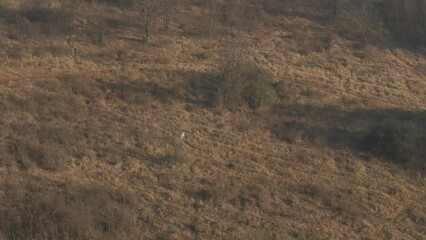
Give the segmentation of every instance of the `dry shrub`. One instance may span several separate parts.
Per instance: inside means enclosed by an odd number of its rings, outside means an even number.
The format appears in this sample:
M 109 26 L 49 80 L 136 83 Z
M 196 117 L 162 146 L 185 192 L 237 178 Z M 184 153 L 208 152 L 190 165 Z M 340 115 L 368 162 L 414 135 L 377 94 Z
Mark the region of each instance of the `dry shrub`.
M 199 50 L 196 54 L 195 52 L 195 55 L 199 60 L 205 60 L 212 56 L 212 55 L 211 51 L 204 49 L 200 51 Z
M 130 50 L 125 48 L 117 48 L 119 49 L 115 49 L 115 57 L 117 61 L 123 62 L 127 62 L 131 60 L 131 56 L 132 54 Z
M 229 182 L 222 178 L 216 178 L 214 182 L 210 185 L 209 192 L 210 190 L 213 201 L 217 203 L 230 202 L 234 204 L 239 203 L 239 196 L 242 187 L 235 184 L 237 183 L 229 184 Z
M 255 127 L 257 127 L 257 124 L 254 123 L 254 119 L 250 119 L 246 117 L 242 118 L 237 118 L 234 122 L 233 124 L 238 131 L 242 132 L 246 132 L 254 128 Z
M 351 190 L 345 190 L 331 189 L 330 187 L 316 183 L 310 183 L 300 186 L 298 191 L 301 192 L 309 197 L 307 201 L 327 208 L 331 211 L 337 214 L 341 217 L 347 220 L 356 221 L 362 216 L 366 214 L 356 196 Z
M 188 190 L 187 194 L 198 200 L 209 202 L 219 205 L 226 203 L 231 204 L 235 207 L 241 209 L 248 209 L 257 208 L 266 211 L 272 211 L 272 205 L 271 192 L 267 185 L 265 180 L 258 179 L 242 184 L 237 181 L 230 180 L 221 176 L 210 180 L 206 179 L 202 180 L 200 185 L 196 186 L 193 186 L 193 189 Z
M 180 139 L 180 134 L 181 132 L 176 129 L 171 131 L 163 137 L 163 141 L 162 145 L 164 146 L 164 151 L 162 155 L 161 156 L 157 156 L 155 157 L 159 160 L 165 161 L 168 163 L 176 164 L 182 161 L 184 157 L 184 153 L 182 150 L 182 139 Z
M 163 37 L 159 36 L 151 39 L 153 40 L 149 42 L 149 46 L 151 46 L 157 48 L 164 48 L 170 45 L 174 42 L 174 40 L 168 37 Z
M 263 7 L 258 5 L 246 4 L 228 3 L 223 5 L 221 10 L 222 18 L 222 25 L 229 27 L 234 27 L 244 31 L 253 31 L 264 26 L 268 18 L 268 16 Z
M 0 8 L 0 19 L 4 21 L 5 25 L 9 27 L 6 28 L 6 34 L 9 39 L 19 41 L 23 43 L 20 47 L 26 48 L 27 51 L 28 49 L 29 40 L 40 36 L 40 26 L 33 24 L 24 17 L 23 17 L 17 12 L 10 10 Z
M 118 29 L 122 27 L 124 27 L 128 25 L 132 25 L 133 24 L 126 19 L 122 19 L 116 16 L 108 16 L 104 21 L 107 28 L 114 29 Z
M 38 142 L 37 139 L 17 139 L 9 141 L 8 146 L 8 165 L 15 165 L 21 169 L 28 169 L 34 166 L 44 170 L 51 171 L 57 171 L 65 168 L 66 164 L 67 154 L 63 147 L 59 145 L 54 143 L 46 144 Z
M 127 103 L 128 104 L 136 104 L 136 105 L 148 103 L 153 95 L 160 98 L 166 98 L 170 97 L 169 92 L 165 89 L 158 86 L 158 84 L 149 84 L 138 82 L 134 80 L 127 77 L 123 77 L 118 81 L 112 81 L 100 79 L 98 81 L 104 91 L 107 92 L 106 96 L 107 100 L 118 99 Z
M 10 38 L 28 42 L 29 39 L 34 39 L 42 35 L 47 36 L 54 36 L 72 34 L 74 30 L 73 27 L 73 21 L 75 17 L 74 12 L 66 8 L 46 8 L 36 4 L 32 5 L 25 5 L 17 9 L 9 9 L 0 7 L 0 20 L 4 21 L 9 26 L 7 29 L 7 33 Z
M 291 144 L 309 144 L 317 146 L 323 146 L 326 142 L 326 134 L 325 130 L 319 127 L 314 126 L 310 126 L 306 123 L 294 121 L 285 121 L 278 124 L 275 124 L 272 128 L 274 134 L 278 138 Z
M 7 239 L 127 239 L 138 235 L 135 220 L 135 207 L 131 195 L 125 192 L 97 185 L 89 187 L 68 187 L 56 190 L 48 187 L 38 180 L 33 179 L 23 184 L 15 182 L 3 184 L 4 195 L 3 200 L 0 204 L 0 233 Z
M 261 209 L 265 211 L 272 211 L 272 206 L 271 202 L 272 202 L 270 190 L 268 189 L 267 185 L 263 184 L 253 183 L 245 185 L 242 189 L 239 195 L 238 194 L 238 199 L 234 199 L 233 204 L 240 208 L 246 208 L 255 207 Z
M 157 55 L 154 61 L 154 62 L 158 64 L 165 65 L 172 63 L 173 58 L 169 55 L 165 54 L 160 54 L 162 55 Z
M 328 40 L 327 35 L 325 36 L 316 32 L 308 31 L 300 29 L 298 26 L 293 26 L 291 30 L 292 34 L 291 36 L 294 41 L 296 44 L 296 49 L 300 54 L 304 55 L 308 55 L 309 53 L 316 52 L 322 52 L 326 50 L 329 46 L 329 44 L 330 44 Z
M 10 59 L 18 60 L 22 60 L 26 55 L 26 51 L 25 47 L 19 46 L 15 46 L 6 50 L 6 56 Z
M 288 122 L 284 122 L 279 124 L 277 124 L 273 127 L 273 131 L 276 137 L 291 144 L 299 144 L 303 142 L 306 127 L 301 123 L 295 122 L 296 121 L 292 121 Z
M 237 29 L 242 31 L 253 32 L 262 28 L 268 22 L 269 18 L 262 5 L 255 3 L 241 3 L 233 1 L 228 1 L 224 2 L 220 1 L 206 1 L 200 3 L 200 7 L 193 8 L 192 16 L 188 16 L 189 14 L 182 15 L 184 17 L 193 19 L 191 23 L 183 24 L 179 24 L 189 30 L 190 27 L 194 27 L 197 29 L 192 31 L 211 38 L 220 35 L 229 35 L 233 30 Z M 195 22 L 197 26 L 193 26 Z M 197 20 L 193 18 L 197 17 Z M 184 21 L 188 22 L 188 20 Z
M 65 75 L 55 79 L 51 79 L 40 81 L 35 81 L 31 84 L 37 88 L 27 93 L 28 94 L 11 96 L 10 104 L 12 104 L 24 111 L 40 118 L 47 118 L 56 117 L 56 120 L 61 119 L 69 121 L 77 121 L 86 110 L 86 107 L 88 103 L 102 100 L 105 96 L 102 88 L 98 84 L 95 78 L 84 78 L 78 75 Z
M 341 17 L 338 19 L 340 20 L 333 23 L 333 27 L 337 32 L 339 36 L 350 40 L 362 40 L 363 37 L 365 33 L 365 29 L 362 22 L 358 19 L 354 17 Z
M 56 125 L 52 123 L 50 124 L 40 124 L 39 126 L 35 127 L 36 131 L 36 136 L 40 143 L 43 144 L 51 145 L 52 144 L 56 144 L 64 147 L 70 146 L 73 142 L 73 141 L 77 140 L 78 136 L 74 129 L 68 126 L 64 126 L 59 124 Z
M 209 21 L 197 15 L 190 14 L 188 13 L 184 13 L 186 14 L 181 14 L 177 20 L 177 24 L 178 28 L 182 30 L 183 33 L 190 35 L 208 35 L 208 28 L 209 30 L 208 23 Z M 197 25 L 201 25 L 201 27 L 199 26 Z
M 73 50 L 64 44 L 56 43 L 52 43 L 48 45 L 40 45 L 35 47 L 32 51 L 32 55 L 38 57 L 44 57 L 49 55 L 54 57 L 67 56 L 71 55 Z
M 250 32 L 255 32 L 255 31 L 260 29 L 264 30 L 264 26 L 269 24 L 269 16 L 261 6 L 253 5 L 254 6 L 246 5 L 248 6 L 243 6 L 242 12 L 240 17 L 246 21 L 243 21 L 240 28 L 243 30 Z
M 41 118 L 47 120 L 52 118 L 61 119 L 68 121 L 74 122 L 78 120 L 85 111 L 85 103 L 83 99 L 77 97 L 70 94 L 64 94 L 60 92 L 48 93 L 36 92 L 29 98 L 23 99 L 23 104 L 28 108 L 28 112 L 40 117 Z
M 289 97 L 294 94 L 294 91 L 292 91 L 292 82 L 287 79 L 283 80 L 282 80 L 276 83 L 274 83 L 274 86 L 277 92 L 277 96 L 281 99 Z
M 59 80 L 64 86 L 64 88 L 68 88 L 74 96 L 71 97 L 74 97 L 79 96 L 83 97 L 87 99 L 95 100 L 99 100 L 104 99 L 105 95 L 100 85 L 97 81 L 96 79 L 91 78 L 87 78 L 77 75 L 64 75 L 59 78 Z

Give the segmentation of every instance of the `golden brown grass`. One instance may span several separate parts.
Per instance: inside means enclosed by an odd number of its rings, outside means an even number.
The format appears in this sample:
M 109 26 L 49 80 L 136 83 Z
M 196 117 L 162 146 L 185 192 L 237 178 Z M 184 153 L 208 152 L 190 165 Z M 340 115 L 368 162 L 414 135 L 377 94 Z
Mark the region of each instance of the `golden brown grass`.
M 333 24 L 323 21 L 329 12 L 294 2 L 269 1 L 263 7 L 268 15 L 263 27 L 250 31 L 220 25 L 218 33 L 210 38 L 205 34 L 195 34 L 200 28 L 197 21 L 187 20 L 203 18 L 202 7 L 183 7 L 179 13 L 182 18 L 171 22 L 169 31 L 160 29 L 149 45 L 141 44 L 142 32 L 135 12 L 130 9 L 79 2 L 71 7 L 73 33 L 61 39 L 54 34 L 28 38 L 28 45 L 19 37 L 0 36 L 1 52 L 6 57 L 0 68 L 0 200 L 0 238 L 11 239 L 218 239 L 420 239 L 425 235 L 424 175 L 359 150 L 359 143 L 371 127 L 388 117 L 424 123 L 426 118 L 425 56 L 421 49 L 407 49 L 383 35 L 380 29 L 366 27 L 362 20 L 344 11 Z M 229 41 L 229 31 L 242 40 L 245 58 L 274 74 L 277 101 L 269 108 L 253 110 L 243 106 L 233 111 L 208 105 L 198 86 L 217 75 L 221 52 Z M 99 18 L 108 25 L 103 43 L 96 42 Z M 170 142 L 179 141 L 179 158 L 171 157 Z M 11 32 L 13 26 L 1 15 L 0 27 Z M 187 133 L 185 139 L 179 139 L 181 132 Z

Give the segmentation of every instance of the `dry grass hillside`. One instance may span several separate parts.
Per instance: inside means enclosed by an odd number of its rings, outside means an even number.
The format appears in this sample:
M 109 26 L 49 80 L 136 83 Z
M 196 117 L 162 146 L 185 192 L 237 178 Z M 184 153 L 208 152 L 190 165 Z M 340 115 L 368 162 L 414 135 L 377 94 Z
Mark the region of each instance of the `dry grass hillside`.
M 370 8 L 344 0 L 333 10 L 332 1 L 289 1 L 267 0 L 217 1 L 164 1 L 157 18 L 145 25 L 143 13 L 129 1 L 18 1 L 6 0 L 0 3 L 0 239 L 245 239 L 424 239 L 426 235 L 426 49 L 422 44 L 404 41 Z M 149 26 L 149 42 L 144 28 Z

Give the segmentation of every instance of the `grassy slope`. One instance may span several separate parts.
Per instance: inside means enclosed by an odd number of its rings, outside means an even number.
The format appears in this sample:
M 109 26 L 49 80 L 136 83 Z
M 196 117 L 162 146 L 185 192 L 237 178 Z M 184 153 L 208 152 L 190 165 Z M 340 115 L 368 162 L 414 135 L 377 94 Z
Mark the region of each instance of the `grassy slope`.
M 271 108 L 254 113 L 247 110 L 232 112 L 205 107 L 188 87 L 188 81 L 210 76 L 214 70 L 221 44 L 220 39 L 209 39 L 185 32 L 175 24 L 168 33 L 161 32 L 148 47 L 138 41 L 141 33 L 132 20 L 135 16 L 111 7 L 95 7 L 100 14 L 124 21 L 106 39 L 105 45 L 92 45 L 85 34 L 94 30 L 89 22 L 94 6 L 86 6 L 80 10 L 81 18 L 76 21 L 80 33 L 70 41 L 52 40 L 64 49 L 63 54 L 10 58 L 1 65 L 0 81 L 19 80 L 1 86 L 0 144 L 0 184 L 5 201 L 1 209 L 12 208 L 14 200 L 7 194 L 9 185 L 26 192 L 77 192 L 94 184 L 99 184 L 127 192 L 134 203 L 131 207 L 117 205 L 136 215 L 127 216 L 134 228 L 117 231 L 127 237 L 141 235 L 148 239 L 244 239 L 258 232 L 272 233 L 272 238 L 395 239 L 421 239 L 425 234 L 425 182 L 423 177 L 415 176 L 399 167 L 360 153 L 354 144 L 371 125 L 384 116 L 398 116 L 424 121 L 426 112 L 425 59 L 424 54 L 373 40 L 359 47 L 358 33 L 366 30 L 334 26 L 330 35 L 317 10 L 295 6 L 286 8 L 286 15 L 274 17 L 273 25 L 243 37 L 251 58 L 261 66 L 272 71 L 280 83 L 280 101 Z M 165 158 L 170 134 L 178 135 L 181 130 L 188 134 L 181 144 L 182 157 L 178 159 Z M 3 38 L 2 44 L 10 48 L 19 46 L 19 42 Z M 195 7 L 185 10 L 182 16 L 195 15 L 201 11 Z M 198 54 L 208 52 L 207 58 L 199 59 Z M 34 48 L 44 42 L 32 42 Z M 317 40 L 332 36 L 330 41 Z M 115 202 L 106 212 L 113 211 Z

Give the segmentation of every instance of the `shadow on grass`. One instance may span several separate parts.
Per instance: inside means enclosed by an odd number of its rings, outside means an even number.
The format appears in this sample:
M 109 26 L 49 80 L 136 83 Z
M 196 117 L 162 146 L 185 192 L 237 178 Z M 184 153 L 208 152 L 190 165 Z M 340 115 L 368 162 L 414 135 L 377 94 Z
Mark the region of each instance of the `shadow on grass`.
M 421 129 L 426 130 L 426 111 L 413 111 L 398 109 L 382 109 L 374 110 L 366 109 L 344 110 L 337 107 L 318 107 L 306 105 L 297 105 L 276 106 L 272 111 L 272 123 L 269 128 L 275 137 L 291 144 L 305 144 L 325 146 L 335 149 L 348 149 L 357 155 L 365 152 L 366 146 L 366 137 L 374 127 L 381 124 L 385 120 L 389 119 L 401 122 L 410 122 L 416 125 Z M 423 164 L 421 159 L 416 160 L 416 165 L 421 167 L 424 163 Z M 425 145 L 424 140 L 421 144 Z

